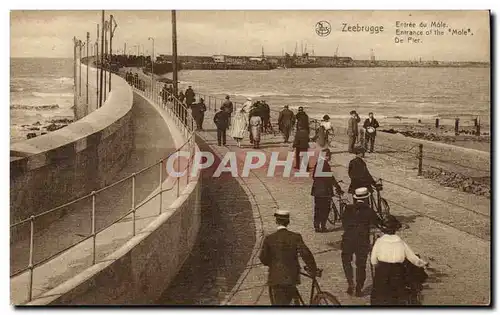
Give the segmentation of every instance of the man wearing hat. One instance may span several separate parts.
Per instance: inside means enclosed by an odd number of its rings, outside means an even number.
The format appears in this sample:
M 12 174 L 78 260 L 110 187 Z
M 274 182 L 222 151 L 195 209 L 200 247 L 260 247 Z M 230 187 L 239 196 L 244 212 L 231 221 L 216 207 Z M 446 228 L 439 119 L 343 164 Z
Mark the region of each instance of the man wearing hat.
M 348 150 L 349 153 L 353 153 L 354 148 L 358 135 L 358 123 L 360 122 L 360 118 L 357 113 L 357 112 L 353 110 L 353 111 L 350 112 L 350 116 L 351 116 L 348 121 L 347 130 L 347 134 L 349 139 Z
M 351 182 L 348 191 L 349 193 L 353 194 L 356 189 L 362 187 L 368 188 L 369 192 L 373 192 L 372 186 L 375 185 L 375 181 L 369 171 L 367 167 L 366 163 L 362 158 L 365 151 L 364 147 L 356 147 L 353 152 L 356 154 L 356 157 L 350 161 L 348 168 L 348 174 L 351 180 Z
M 284 137 L 284 143 L 288 143 L 289 141 L 290 134 L 293 126 L 295 122 L 295 118 L 294 113 L 290 110 L 289 109 L 288 105 L 285 105 L 283 110 L 279 113 L 278 123 L 279 129 L 282 133 Z
M 233 104 L 231 100 L 230 102 L 230 97 L 228 94 L 225 98 L 225 100 L 222 105 L 222 106 L 228 114 L 229 118 L 228 127 L 228 129 L 231 123 L 231 118 L 233 110 Z
M 221 106 L 220 111 L 216 113 L 213 120 L 217 128 L 217 138 L 218 146 L 221 146 L 221 143 L 224 147 L 226 144 L 226 130 L 228 126 L 230 118 L 227 107 Z
M 195 94 L 192 88 L 192 86 L 188 86 L 188 89 L 186 89 L 185 94 L 184 92 L 186 99 L 186 103 L 189 108 L 195 101 Z
M 296 296 L 297 292 L 296 284 L 300 284 L 300 266 L 298 258 L 299 254 L 313 277 L 316 273 L 317 267 L 313 254 L 305 244 L 300 234 L 289 231 L 287 228 L 290 222 L 290 213 L 287 211 L 277 210 L 274 215 L 276 219 L 277 231 L 265 237 L 263 243 L 259 258 L 263 264 L 269 267 L 268 282 L 270 297 L 272 305 L 289 305 Z
M 297 126 L 296 130 L 302 129 L 306 130 L 309 135 L 309 119 L 308 115 L 304 112 L 304 108 L 302 106 L 298 108 L 298 112 L 295 117 L 296 118 Z
M 370 207 L 368 201 L 370 194 L 366 187 L 362 187 L 355 190 L 354 199 L 354 203 L 347 205 L 342 219 L 342 223 L 344 230 L 342 237 L 341 250 L 342 263 L 348 286 L 347 293 L 352 295 L 354 290 L 353 269 L 351 263 L 353 259 L 353 255 L 355 255 L 356 275 L 356 282 L 355 293 L 357 297 L 361 296 L 366 276 L 366 265 L 368 254 L 370 251 L 370 228 L 372 225 L 381 226 L 380 218 L 377 215 Z
M 311 194 L 314 198 L 314 228 L 316 232 L 326 232 L 326 224 L 331 205 L 333 194 L 333 187 L 335 186 L 337 194 L 341 195 L 343 192 L 334 176 L 318 176 L 316 174 L 318 166 L 319 168 L 320 166 L 323 172 L 331 172 L 331 168 L 329 162 L 331 159 L 331 151 L 328 149 L 323 149 L 313 170 L 313 183 L 311 191 Z

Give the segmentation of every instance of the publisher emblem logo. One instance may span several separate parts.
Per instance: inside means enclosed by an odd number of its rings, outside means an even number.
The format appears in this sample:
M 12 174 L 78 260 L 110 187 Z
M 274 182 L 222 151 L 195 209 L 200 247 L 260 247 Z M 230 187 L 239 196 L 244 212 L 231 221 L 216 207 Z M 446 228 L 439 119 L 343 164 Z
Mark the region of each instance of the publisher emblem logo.
M 328 36 L 331 32 L 331 26 L 329 22 L 327 21 L 320 21 L 316 23 L 315 30 L 318 35 L 323 37 Z

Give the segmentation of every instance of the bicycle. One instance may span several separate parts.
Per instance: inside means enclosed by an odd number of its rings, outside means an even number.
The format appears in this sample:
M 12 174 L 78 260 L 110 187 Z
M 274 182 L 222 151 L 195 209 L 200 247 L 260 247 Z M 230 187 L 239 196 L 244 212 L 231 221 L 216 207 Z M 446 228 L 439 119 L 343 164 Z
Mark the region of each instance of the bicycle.
M 312 279 L 311 289 L 310 294 L 309 305 L 334 305 L 339 306 L 341 305 L 338 299 L 334 295 L 329 292 L 322 290 L 317 280 L 317 278 L 321 277 L 323 269 L 317 269 L 315 276 L 311 275 L 307 267 L 304 267 L 305 272 L 300 271 L 300 274 L 309 278 Z M 297 288 L 296 292 L 296 296 L 293 301 L 295 305 L 306 305 Z
M 349 202 L 350 201 L 344 198 L 343 199 L 343 194 L 336 194 L 336 196 L 332 197 L 332 199 L 330 205 L 330 209 L 327 220 L 331 224 L 335 226 L 336 222 L 341 222 L 346 207 Z M 334 197 L 338 198 L 339 207 L 338 205 L 338 209 L 334 201 Z M 339 183 L 339 184 L 344 182 L 342 180 L 337 182 Z
M 376 182 L 374 186 L 376 194 L 376 199 L 374 196 L 374 192 L 370 192 L 370 207 L 378 214 L 381 219 L 383 219 L 389 215 L 390 215 L 390 208 L 388 203 L 386 199 L 382 198 L 381 193 L 380 193 L 383 189 L 382 179 L 380 177 Z

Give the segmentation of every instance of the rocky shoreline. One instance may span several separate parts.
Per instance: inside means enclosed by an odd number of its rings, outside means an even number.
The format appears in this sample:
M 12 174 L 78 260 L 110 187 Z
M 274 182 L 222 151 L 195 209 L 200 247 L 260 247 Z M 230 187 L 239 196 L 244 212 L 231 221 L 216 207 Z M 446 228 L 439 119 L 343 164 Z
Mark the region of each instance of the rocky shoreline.
M 27 133 L 25 138 L 29 139 L 46 134 L 49 132 L 57 130 L 62 128 L 73 122 L 73 119 L 67 118 L 60 118 L 58 119 L 52 119 L 48 121 L 48 124 L 44 125 L 39 121 L 32 124 L 26 124 L 21 126 Z
M 440 132 L 424 131 L 408 130 L 409 128 L 392 128 L 388 129 L 379 129 L 380 132 L 395 134 L 400 134 L 404 136 L 419 139 L 457 145 L 465 147 L 478 149 L 484 151 L 489 151 L 488 148 L 491 142 L 491 137 L 489 132 L 482 132 L 480 136 L 474 135 L 473 130 L 466 130 L 468 129 L 459 130 L 459 134 L 455 136 L 454 132 L 446 131 Z
M 426 178 L 432 179 L 436 181 L 440 184 L 446 187 L 452 187 L 457 189 L 463 192 L 469 193 L 490 198 L 491 192 L 490 177 L 472 178 L 456 173 L 439 169 L 432 169 L 428 170 L 423 170 L 422 175 Z

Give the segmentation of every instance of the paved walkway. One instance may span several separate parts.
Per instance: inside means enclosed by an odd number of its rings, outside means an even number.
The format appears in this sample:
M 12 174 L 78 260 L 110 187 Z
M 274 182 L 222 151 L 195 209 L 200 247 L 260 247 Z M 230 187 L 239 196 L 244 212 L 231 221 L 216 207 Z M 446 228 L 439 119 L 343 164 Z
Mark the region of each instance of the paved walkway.
M 448 305 L 487 304 L 490 300 L 490 201 L 486 198 L 459 192 L 450 188 L 445 188 L 430 180 L 417 177 L 414 162 L 406 162 L 383 154 L 367 155 L 366 161 L 373 175 L 384 179 L 384 197 L 389 201 L 391 212 L 411 228 L 399 233 L 414 250 L 430 262 L 429 277 L 423 292 L 425 305 Z M 325 270 L 320 280 L 321 286 L 335 294 L 344 305 L 368 305 L 371 285 L 370 271 L 365 286 L 365 296 L 358 298 L 349 296 L 345 293 L 346 285 L 341 264 L 340 251 L 341 227 L 332 227 L 328 233 L 315 233 L 312 226 L 313 206 L 310 194 L 312 178 L 281 177 L 282 168 L 278 168 L 274 177 L 267 177 L 267 166 L 250 172 L 249 177 L 236 179 L 251 198 L 257 238 L 250 260 L 233 289 L 225 296 L 223 304 L 238 305 L 269 305 L 269 299 L 266 285 L 267 267 L 261 265 L 258 256 L 263 235 L 274 232 L 275 226 L 273 214 L 276 208 L 291 210 L 291 230 L 301 233 L 306 243 L 314 253 L 319 266 Z M 228 146 L 222 147 L 216 146 L 216 133 L 212 122 L 213 112 L 207 112 L 204 125 L 208 129 L 198 133 L 221 158 L 228 151 L 236 152 L 238 163 L 242 165 L 246 152 L 253 151 L 247 139 L 242 148 L 238 148 L 233 140 L 228 137 Z M 348 184 L 347 166 L 353 156 L 345 151 L 345 144 L 334 141 L 331 148 L 334 153 L 332 164 L 336 178 Z M 268 158 L 272 152 L 278 152 L 281 160 L 285 160 L 291 148 L 283 144 L 280 136 L 264 135 L 260 151 L 265 153 Z M 300 289 L 303 295 L 307 296 L 310 285 L 309 279 L 303 279 Z M 343 184 L 346 191 L 347 184 Z
M 126 167 L 109 182 L 114 182 L 155 163 L 175 150 L 169 129 L 160 115 L 141 97 L 134 93 L 134 149 Z M 35 263 L 42 260 L 79 241 L 91 234 L 91 203 L 87 201 L 79 203 L 68 209 L 66 215 L 46 228 L 35 233 Z M 33 298 L 55 287 L 89 267 L 92 260 L 92 240 L 89 239 L 50 261 L 34 269 Z M 96 231 L 109 225 L 131 209 L 131 180 L 118 185 L 97 195 L 96 202 Z M 109 229 L 99 234 L 96 239 L 98 262 L 124 244 L 132 235 L 132 215 L 129 215 Z M 159 184 L 159 165 L 136 177 L 136 205 L 147 199 L 149 195 L 158 190 Z M 11 244 L 11 271 L 22 269 L 27 265 L 29 257 L 29 239 Z M 29 272 L 25 272 L 11 279 L 11 304 L 21 304 L 27 300 Z M 159 213 L 159 196 L 136 211 L 136 233 L 149 224 Z M 162 197 L 164 207 L 176 199 L 177 189 L 163 192 Z M 164 190 L 175 185 L 172 181 L 163 185 Z M 185 178 L 182 177 L 180 190 L 185 186 Z

